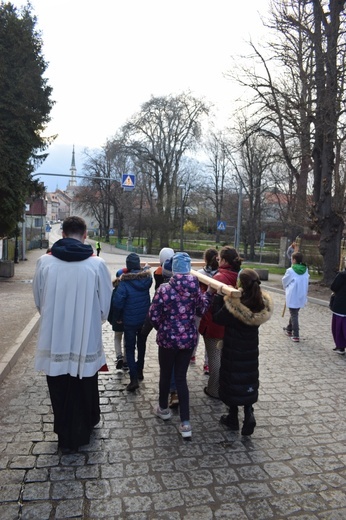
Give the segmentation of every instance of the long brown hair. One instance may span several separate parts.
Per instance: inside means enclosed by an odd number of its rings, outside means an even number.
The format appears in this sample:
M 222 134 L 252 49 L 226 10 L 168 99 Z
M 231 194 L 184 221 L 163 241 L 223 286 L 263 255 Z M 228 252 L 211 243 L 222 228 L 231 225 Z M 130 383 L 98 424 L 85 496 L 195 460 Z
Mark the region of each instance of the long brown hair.
M 239 278 L 239 285 L 243 290 L 241 298 L 241 302 L 253 312 L 258 312 L 262 311 L 265 307 L 260 286 L 260 280 L 258 275 L 254 269 L 246 268 L 240 271 Z
M 208 267 L 209 267 L 214 271 L 218 269 L 218 263 L 217 259 L 218 255 L 218 251 L 214 248 L 209 248 L 205 250 L 204 255 L 204 260 L 207 268 Z
M 228 264 L 234 271 L 239 272 L 241 268 L 242 259 L 240 258 L 239 254 L 236 249 L 229 246 L 224 246 L 220 251 L 219 255 L 220 259 L 224 259 Z

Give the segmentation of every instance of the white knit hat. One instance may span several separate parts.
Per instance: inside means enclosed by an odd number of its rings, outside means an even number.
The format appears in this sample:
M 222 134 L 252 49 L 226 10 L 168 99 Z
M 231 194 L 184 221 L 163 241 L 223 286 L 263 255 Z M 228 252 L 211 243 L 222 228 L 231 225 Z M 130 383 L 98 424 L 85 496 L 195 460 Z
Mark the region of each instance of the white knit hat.
M 172 258 L 174 254 L 174 250 L 173 249 L 168 247 L 165 247 L 160 251 L 159 256 L 159 261 L 161 265 L 163 265 L 165 261 L 170 259 Z

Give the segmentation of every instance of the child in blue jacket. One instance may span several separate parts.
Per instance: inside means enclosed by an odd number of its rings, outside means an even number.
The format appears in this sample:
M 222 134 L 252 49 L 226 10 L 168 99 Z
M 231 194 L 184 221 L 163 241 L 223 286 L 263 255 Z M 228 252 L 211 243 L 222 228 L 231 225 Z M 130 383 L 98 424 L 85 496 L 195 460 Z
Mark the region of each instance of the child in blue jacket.
M 146 337 L 141 332 L 150 304 L 150 288 L 152 284 L 152 276 L 149 268 L 141 269 L 140 262 L 140 257 L 134 253 L 130 253 L 126 259 L 126 264 L 127 272 L 122 274 L 120 278 L 119 285 L 113 299 L 114 321 L 123 321 L 126 356 L 130 374 L 130 382 L 126 387 L 128 391 L 133 392 L 139 387 L 138 381 L 144 378 L 143 373 L 146 344 Z M 137 346 L 137 362 L 134 354 Z
M 124 332 L 123 321 L 119 319 L 119 315 L 117 315 L 118 321 L 114 320 L 115 308 L 114 304 L 115 294 L 117 289 L 119 285 L 120 277 L 124 272 L 128 272 L 127 271 L 126 267 L 117 271 L 115 280 L 113 282 L 113 290 L 110 310 L 108 318 L 109 323 L 112 325 L 112 329 L 114 332 L 114 345 L 116 357 L 116 369 L 128 370 L 128 367 L 126 357 L 126 350 L 124 346 L 124 352 L 123 354 L 122 343 Z

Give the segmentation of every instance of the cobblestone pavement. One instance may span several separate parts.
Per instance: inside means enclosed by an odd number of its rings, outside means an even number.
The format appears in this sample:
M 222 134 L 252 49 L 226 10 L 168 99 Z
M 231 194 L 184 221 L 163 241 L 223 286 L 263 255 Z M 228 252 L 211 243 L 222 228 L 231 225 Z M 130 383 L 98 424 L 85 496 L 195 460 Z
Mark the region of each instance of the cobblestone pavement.
M 34 372 L 33 363 L 36 335 L 32 336 L 16 364 L 0 385 L 0 520 L 29 519 L 41 520 L 77 518 L 87 519 L 170 520 L 209 520 L 213 519 L 250 520 L 288 519 L 311 520 L 344 520 L 346 515 L 346 409 L 344 400 L 346 359 L 334 353 L 330 327 L 331 314 L 327 307 L 311 303 L 300 313 L 301 343 L 295 344 L 281 332 L 287 318 L 281 317 L 284 301 L 282 293 L 273 291 L 275 309 L 273 319 L 260 328 L 260 398 L 255 407 L 257 426 L 253 435 L 247 438 L 229 431 L 219 424 L 219 416 L 226 411 L 221 402 L 208 398 L 203 391 L 207 377 L 203 373 L 203 343 L 199 345 L 196 365 L 191 365 L 188 374 L 193 435 L 191 441 L 182 440 L 178 432 L 179 418 L 176 411 L 171 421 L 163 422 L 152 414 L 158 395 L 158 373 L 157 350 L 154 331 L 149 336 L 143 383 L 133 395 L 124 390 L 129 380 L 128 374 L 116 370 L 113 346 L 113 334 L 108 323 L 104 327 L 104 341 L 110 372 L 100 374 L 102 420 L 95 430 L 90 443 L 74 454 L 62 454 L 58 449 L 45 376 Z

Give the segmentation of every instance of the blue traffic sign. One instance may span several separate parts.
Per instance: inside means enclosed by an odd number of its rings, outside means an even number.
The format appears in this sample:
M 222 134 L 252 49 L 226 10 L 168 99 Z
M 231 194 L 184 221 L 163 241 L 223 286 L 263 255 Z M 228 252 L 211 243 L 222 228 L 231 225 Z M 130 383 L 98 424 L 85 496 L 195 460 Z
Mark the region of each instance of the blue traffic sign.
M 122 177 L 122 187 L 126 190 L 130 190 L 134 189 L 136 182 L 136 178 L 134 174 L 123 174 Z
M 226 229 L 226 222 L 224 221 L 217 221 L 217 230 L 221 231 L 225 231 Z
M 110 229 L 109 230 L 109 235 L 113 236 L 115 234 L 115 230 L 112 228 Z

